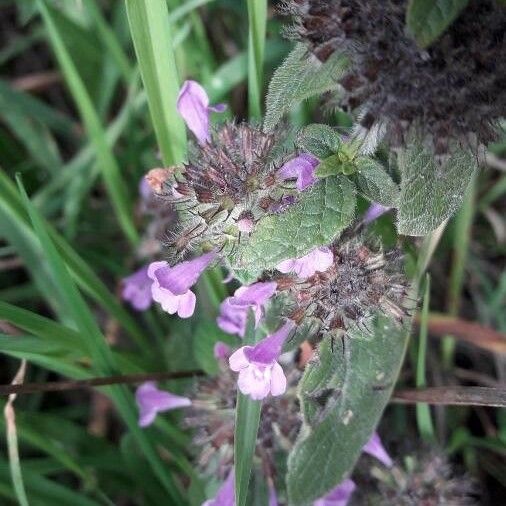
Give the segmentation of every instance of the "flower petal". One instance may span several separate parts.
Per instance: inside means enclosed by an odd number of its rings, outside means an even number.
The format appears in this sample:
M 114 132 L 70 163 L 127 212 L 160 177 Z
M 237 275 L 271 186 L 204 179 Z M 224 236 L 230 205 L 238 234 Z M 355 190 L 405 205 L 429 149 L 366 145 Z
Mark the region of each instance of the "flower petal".
M 325 496 L 313 502 L 313 506 L 347 506 L 348 503 L 353 493 L 356 488 L 356 485 L 351 479 L 347 479 L 342 482 Z
M 194 312 L 196 304 L 196 297 L 194 293 L 189 289 L 185 294 L 179 296 L 179 301 L 177 313 L 178 313 L 179 317 L 184 318 L 188 318 L 192 316 Z
M 148 309 L 152 302 L 151 287 L 153 281 L 147 274 L 148 270 L 148 266 L 144 266 L 131 275 L 123 279 L 123 283 L 122 298 L 130 303 L 135 310 L 142 311 Z
M 386 466 L 390 468 L 393 464 L 392 460 L 386 451 L 384 447 L 378 434 L 374 431 L 370 439 L 362 449 L 366 453 L 376 458 Z
M 313 174 L 320 161 L 308 153 L 303 153 L 293 159 L 288 161 L 279 169 L 278 174 L 282 179 L 297 179 L 296 185 L 298 190 L 302 191 L 312 184 L 317 180 Z
M 207 94 L 203 87 L 195 81 L 188 80 L 183 83 L 177 101 L 177 110 L 184 120 L 188 128 L 193 132 L 199 143 L 204 143 L 210 141 L 209 124 L 209 99 Z
M 225 343 L 221 341 L 217 341 L 214 346 L 213 353 L 215 358 L 219 360 L 223 360 L 227 359 L 230 355 L 231 348 Z
M 252 348 L 249 346 L 243 346 L 237 350 L 229 357 L 229 361 L 230 369 L 235 372 L 238 372 L 248 367 L 249 366 L 249 362 L 245 354 L 245 350 Z
M 282 351 L 284 343 L 295 326 L 294 322 L 288 319 L 285 324 L 281 327 L 273 334 L 268 336 L 261 340 L 253 347 L 245 350 L 245 357 L 251 362 L 261 364 L 272 364 L 277 360 Z
M 169 267 L 158 269 L 154 272 L 154 276 L 158 281 L 161 287 L 169 290 L 176 295 L 182 295 L 188 291 L 191 286 L 196 283 L 201 274 L 216 257 L 216 253 L 207 253 L 189 261 L 181 262 L 173 267 Z
M 243 369 L 239 372 L 238 385 L 239 389 L 243 394 L 248 395 L 254 400 L 261 400 L 268 396 L 270 389 L 270 368 L 263 368 L 261 369 L 252 364 L 248 368 Z
M 282 368 L 278 362 L 275 362 L 272 367 L 271 374 L 271 380 L 270 391 L 273 396 L 277 396 L 281 395 L 286 392 L 287 382 L 286 377 Z

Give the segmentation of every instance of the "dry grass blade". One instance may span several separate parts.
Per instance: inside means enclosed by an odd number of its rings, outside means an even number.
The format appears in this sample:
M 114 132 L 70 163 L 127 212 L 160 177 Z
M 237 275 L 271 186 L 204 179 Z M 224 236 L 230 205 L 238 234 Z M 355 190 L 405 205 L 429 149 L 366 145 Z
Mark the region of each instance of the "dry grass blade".
M 13 404 L 17 395 L 13 392 L 9 397 L 4 409 L 4 414 L 6 422 L 6 433 L 11 474 L 13 484 L 18 501 L 21 506 L 28 506 L 28 502 L 23 482 L 19 458 L 17 434 L 14 408 Z M 22 360 L 21 365 L 12 381 L 12 385 L 19 385 L 23 383 L 27 365 L 26 360 Z
M 459 340 L 467 342 L 473 345 L 494 353 L 506 354 L 506 335 L 491 328 L 474 322 L 470 322 L 462 319 L 433 313 L 432 313 L 429 318 L 429 333 L 434 336 L 441 337 L 450 334 Z
M 472 387 L 458 386 L 452 387 L 444 386 L 421 389 L 405 390 L 396 391 L 392 397 L 392 401 L 398 403 L 426 403 L 434 405 L 459 405 L 501 407 L 506 407 L 506 388 L 482 387 Z

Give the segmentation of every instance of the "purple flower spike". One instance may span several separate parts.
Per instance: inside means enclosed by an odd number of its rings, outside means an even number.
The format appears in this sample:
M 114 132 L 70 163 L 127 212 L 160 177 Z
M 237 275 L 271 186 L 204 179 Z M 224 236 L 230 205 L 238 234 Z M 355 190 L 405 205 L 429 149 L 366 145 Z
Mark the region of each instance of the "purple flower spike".
M 146 265 L 135 272 L 131 275 L 123 279 L 122 298 L 130 303 L 135 310 L 142 311 L 147 310 L 150 306 L 152 301 L 151 286 L 153 282 L 148 275 L 148 266 Z
M 135 398 L 140 412 L 139 423 L 139 427 L 148 427 L 155 419 L 157 413 L 191 405 L 190 399 L 176 395 L 166 391 L 159 390 L 154 382 L 144 382 L 136 391 Z
M 214 499 L 206 500 L 201 506 L 235 506 L 234 473 L 234 469 L 232 469 L 229 474 L 227 478 L 218 491 Z
M 388 467 L 392 467 L 393 463 L 390 457 L 383 446 L 379 436 L 375 431 L 370 439 L 363 448 L 362 451 L 365 452 L 374 457 Z
M 313 506 L 347 506 L 348 503 L 353 493 L 356 488 L 356 484 L 350 479 L 347 479 L 342 482 L 325 496 L 313 502 Z
M 187 126 L 193 133 L 200 144 L 206 143 L 210 140 L 209 123 L 209 111 L 222 112 L 227 108 L 224 104 L 218 104 L 214 106 L 209 106 L 209 98 L 203 87 L 198 83 L 192 80 L 188 80 L 183 83 L 177 101 L 177 110 L 184 120 Z
M 248 286 L 242 287 L 236 290 L 233 297 L 226 298 L 222 303 L 220 309 L 220 314 L 217 319 L 217 323 L 220 328 L 227 333 L 234 334 L 244 337 L 248 312 L 249 308 L 253 309 L 255 316 L 255 322 L 257 326 L 263 314 L 263 306 L 267 301 L 276 292 L 277 284 L 274 282 L 259 282 Z
M 218 360 L 223 360 L 228 359 L 231 353 L 231 347 L 221 341 L 219 341 L 215 343 L 213 353 L 214 351 L 214 357 Z
M 377 203 L 372 203 L 364 215 L 363 220 L 364 224 L 368 224 L 375 220 L 390 210 L 392 208 L 383 206 Z
M 286 379 L 283 370 L 277 361 L 282 351 L 284 343 L 295 326 L 293 322 L 289 320 L 275 333 L 261 340 L 254 346 L 243 346 L 230 356 L 229 363 L 231 370 L 239 373 L 238 388 L 243 394 L 248 395 L 254 400 L 261 400 L 270 394 L 274 396 L 282 395 L 286 389 Z
M 190 289 L 197 281 L 201 274 L 214 259 L 216 257 L 215 253 L 208 253 L 189 261 L 185 261 L 171 268 L 166 261 L 154 262 L 149 265 L 147 274 L 153 281 L 151 288 L 153 300 L 161 304 L 163 310 L 171 314 L 177 313 L 182 318 L 187 318 L 192 316 L 195 308 L 196 298 L 194 293 Z
M 332 251 L 327 247 L 321 247 L 313 249 L 309 254 L 297 259 L 290 259 L 282 262 L 275 267 L 281 272 L 284 273 L 294 272 L 299 278 L 304 279 L 311 277 L 317 272 L 325 272 L 333 263 L 334 258 Z
M 314 174 L 316 168 L 320 163 L 318 159 L 308 153 L 303 153 L 295 158 L 287 162 L 279 169 L 278 174 L 282 179 L 296 179 L 296 186 L 299 191 L 302 191 L 313 184 L 317 179 Z

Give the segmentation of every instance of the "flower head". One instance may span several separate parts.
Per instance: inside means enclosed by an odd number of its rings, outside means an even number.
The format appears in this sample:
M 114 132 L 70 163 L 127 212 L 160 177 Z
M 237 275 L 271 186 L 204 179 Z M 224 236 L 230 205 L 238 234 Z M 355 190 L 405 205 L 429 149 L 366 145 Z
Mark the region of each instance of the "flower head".
M 148 265 L 141 267 L 141 268 L 129 276 L 123 279 L 122 298 L 130 303 L 132 307 L 139 311 L 147 310 L 150 306 L 152 301 L 151 290 L 152 280 L 148 275 Z
M 308 153 L 303 153 L 295 158 L 287 162 L 279 169 L 278 174 L 282 179 L 296 179 L 296 186 L 299 191 L 302 191 L 313 184 L 317 179 L 314 174 L 316 168 L 319 164 L 319 160 L 310 154 Z
M 151 263 L 148 269 L 148 275 L 153 281 L 151 288 L 153 300 L 161 304 L 163 310 L 171 314 L 177 313 L 182 318 L 187 318 L 193 315 L 196 302 L 196 298 L 194 293 L 189 289 L 195 284 L 202 273 L 207 267 L 217 256 L 213 253 L 208 253 L 189 261 L 186 261 L 171 267 L 165 261 L 155 262 Z
M 355 483 L 351 479 L 347 479 L 342 482 L 336 487 L 323 497 L 313 502 L 313 506 L 346 506 L 356 488 Z
M 304 279 L 311 277 L 317 272 L 324 272 L 332 265 L 334 260 L 332 251 L 327 247 L 316 248 L 306 255 L 297 259 L 291 259 L 283 261 L 276 267 L 280 272 L 285 273 L 294 272 L 299 278 Z
M 259 341 L 255 346 L 243 346 L 230 356 L 229 363 L 231 370 L 239 373 L 238 384 L 239 389 L 243 394 L 248 395 L 255 400 L 264 399 L 269 393 L 275 396 L 282 395 L 286 389 L 286 379 L 283 370 L 277 361 L 281 353 L 284 343 L 296 324 L 289 320 L 276 332 Z
M 135 397 L 139 410 L 139 425 L 142 427 L 147 427 L 155 420 L 157 413 L 191 405 L 190 399 L 176 395 L 166 391 L 159 390 L 154 382 L 147 382 L 140 385 L 136 391 Z
M 226 298 L 221 305 L 220 310 L 220 314 L 217 319 L 218 326 L 224 331 L 231 334 L 236 334 L 244 338 L 248 311 L 251 307 L 255 315 L 255 323 L 258 325 L 263 313 L 263 306 L 267 301 L 275 292 L 278 285 L 274 282 L 259 282 L 248 286 L 241 287 L 235 291 L 234 296 Z
M 235 492 L 234 485 L 235 475 L 233 467 L 227 477 L 225 481 L 219 489 L 215 497 L 215 498 L 205 501 L 201 506 L 235 506 Z
M 209 98 L 203 87 L 198 83 L 192 80 L 188 80 L 183 83 L 177 101 L 177 110 L 184 120 L 189 129 L 193 132 L 200 144 L 206 143 L 210 140 L 209 123 L 209 111 L 222 112 L 227 108 L 224 104 L 218 104 L 214 106 L 209 106 Z

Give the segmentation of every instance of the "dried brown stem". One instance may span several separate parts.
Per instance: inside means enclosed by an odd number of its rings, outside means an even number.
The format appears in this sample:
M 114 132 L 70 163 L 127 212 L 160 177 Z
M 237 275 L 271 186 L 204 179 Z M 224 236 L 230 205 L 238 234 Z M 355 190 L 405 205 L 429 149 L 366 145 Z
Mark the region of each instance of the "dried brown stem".
M 506 388 L 482 387 L 471 387 L 459 386 L 451 387 L 445 386 L 420 389 L 404 390 L 395 391 L 392 398 L 392 402 L 401 403 L 425 403 L 435 405 L 467 405 L 497 407 L 506 407 Z
M 82 380 L 58 381 L 54 382 L 38 383 L 28 383 L 16 385 L 0 385 L 0 395 L 21 394 L 26 394 L 42 392 L 74 390 L 86 388 L 119 384 L 135 384 L 147 381 L 156 381 L 188 378 L 196 376 L 201 376 L 205 373 L 200 370 L 192 370 L 188 371 L 150 373 L 146 374 L 126 375 L 121 375 L 93 378 Z

